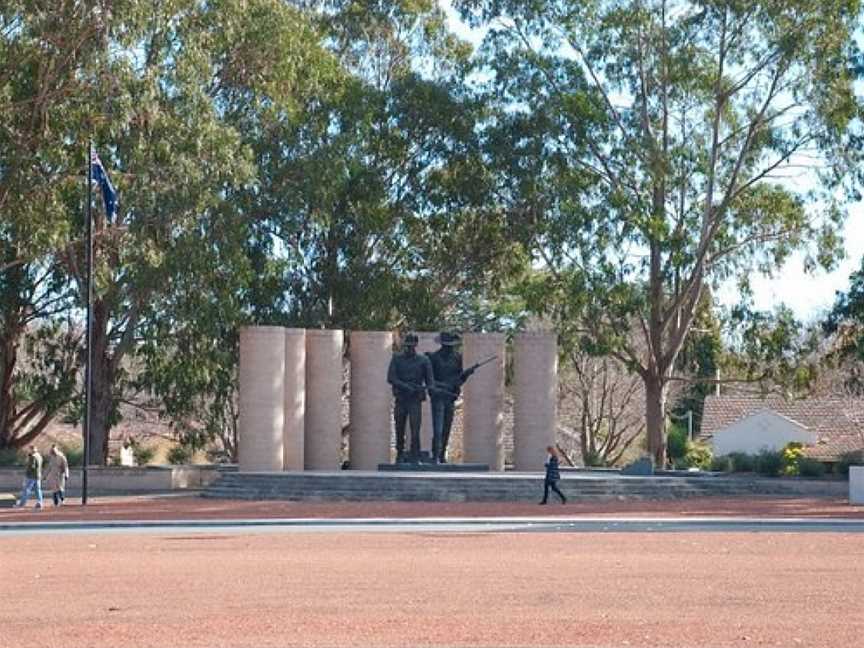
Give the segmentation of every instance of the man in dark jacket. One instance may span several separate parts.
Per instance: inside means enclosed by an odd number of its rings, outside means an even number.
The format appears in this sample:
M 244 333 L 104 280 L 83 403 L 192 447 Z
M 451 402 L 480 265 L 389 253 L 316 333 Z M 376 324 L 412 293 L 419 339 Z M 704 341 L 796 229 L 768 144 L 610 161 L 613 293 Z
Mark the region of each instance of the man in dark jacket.
M 21 507 L 25 507 L 31 493 L 35 490 L 37 501 L 35 508 L 41 509 L 43 505 L 43 498 L 41 486 L 42 474 L 42 467 L 43 463 L 42 458 L 35 445 L 29 447 L 29 451 L 25 465 L 25 479 L 22 491 L 19 499 L 14 506 Z
M 387 380 L 392 386 L 395 399 L 394 415 L 396 432 L 397 461 L 402 462 L 407 460 L 418 461 L 420 453 L 421 404 L 426 399 L 426 390 L 433 386 L 434 381 L 429 360 L 425 355 L 418 355 L 415 350 L 419 340 L 415 334 L 407 334 L 403 342 L 403 352 L 394 355 L 389 366 Z M 405 425 L 410 420 L 411 429 L 410 454 L 405 455 Z
M 454 350 L 461 339 L 457 333 L 442 332 L 437 339 L 441 347 L 435 352 L 428 353 L 436 386 L 430 392 L 433 430 L 432 457 L 438 463 L 446 463 L 446 454 L 455 408 L 455 402 L 459 396 L 462 386 L 472 374 L 474 370 L 464 371 L 462 355 Z

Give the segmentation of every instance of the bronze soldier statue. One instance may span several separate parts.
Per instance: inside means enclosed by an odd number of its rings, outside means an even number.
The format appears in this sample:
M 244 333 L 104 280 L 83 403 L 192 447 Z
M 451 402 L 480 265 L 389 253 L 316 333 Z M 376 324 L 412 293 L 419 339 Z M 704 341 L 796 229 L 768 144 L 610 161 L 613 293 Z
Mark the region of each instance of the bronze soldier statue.
M 438 463 L 446 463 L 446 452 L 452 425 L 455 408 L 455 402 L 459 396 L 462 386 L 473 373 L 476 366 L 463 371 L 463 362 L 461 353 L 456 352 L 455 348 L 461 339 L 457 333 L 442 332 L 437 340 L 441 346 L 438 350 L 427 354 L 429 358 L 435 383 L 434 389 L 430 389 L 433 428 L 432 459 Z
M 415 334 L 407 334 L 404 339 L 402 352 L 394 355 L 389 366 L 387 380 L 392 386 L 395 399 L 394 414 L 396 433 L 397 462 L 420 461 L 420 452 L 421 404 L 426 399 L 426 390 L 432 388 L 434 382 L 430 360 L 424 355 L 418 355 L 415 350 L 419 340 Z M 405 455 L 405 425 L 410 421 L 411 430 L 410 453 Z

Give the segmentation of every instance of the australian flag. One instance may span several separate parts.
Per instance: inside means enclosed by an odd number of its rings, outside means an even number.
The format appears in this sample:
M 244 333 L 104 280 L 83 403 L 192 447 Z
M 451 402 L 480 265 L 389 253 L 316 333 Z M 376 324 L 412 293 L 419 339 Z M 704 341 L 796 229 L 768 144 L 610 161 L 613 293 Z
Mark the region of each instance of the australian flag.
M 117 213 L 117 194 L 97 153 L 91 149 L 91 163 L 93 179 L 99 184 L 102 193 L 106 214 L 107 221 L 113 221 Z

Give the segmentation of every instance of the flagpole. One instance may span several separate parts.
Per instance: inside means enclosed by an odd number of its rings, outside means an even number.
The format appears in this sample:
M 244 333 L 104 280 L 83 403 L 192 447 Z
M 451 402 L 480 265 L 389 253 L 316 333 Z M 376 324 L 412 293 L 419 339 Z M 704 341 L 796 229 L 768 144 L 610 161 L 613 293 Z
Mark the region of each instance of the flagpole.
M 86 354 L 85 387 L 84 440 L 82 479 L 82 505 L 87 505 L 88 499 L 88 465 L 90 461 L 90 438 L 92 399 L 92 315 L 93 293 L 93 246 L 92 213 L 92 141 L 88 139 L 87 163 L 87 183 L 86 232 L 86 292 L 87 296 L 86 317 Z

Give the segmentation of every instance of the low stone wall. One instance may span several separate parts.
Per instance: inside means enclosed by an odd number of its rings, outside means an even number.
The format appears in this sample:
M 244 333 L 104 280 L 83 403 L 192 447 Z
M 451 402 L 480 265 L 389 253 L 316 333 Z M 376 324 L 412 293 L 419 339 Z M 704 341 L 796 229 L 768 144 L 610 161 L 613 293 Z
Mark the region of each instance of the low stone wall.
M 142 493 L 205 488 L 217 478 L 221 472 L 235 470 L 237 466 L 197 465 L 180 465 L 174 466 L 120 467 L 89 467 L 88 472 L 88 489 L 97 492 L 127 492 Z M 0 490 L 14 492 L 20 490 L 24 476 L 22 467 L 0 468 Z M 74 491 L 80 490 L 82 482 L 82 469 L 73 467 L 70 471 L 69 490 Z

